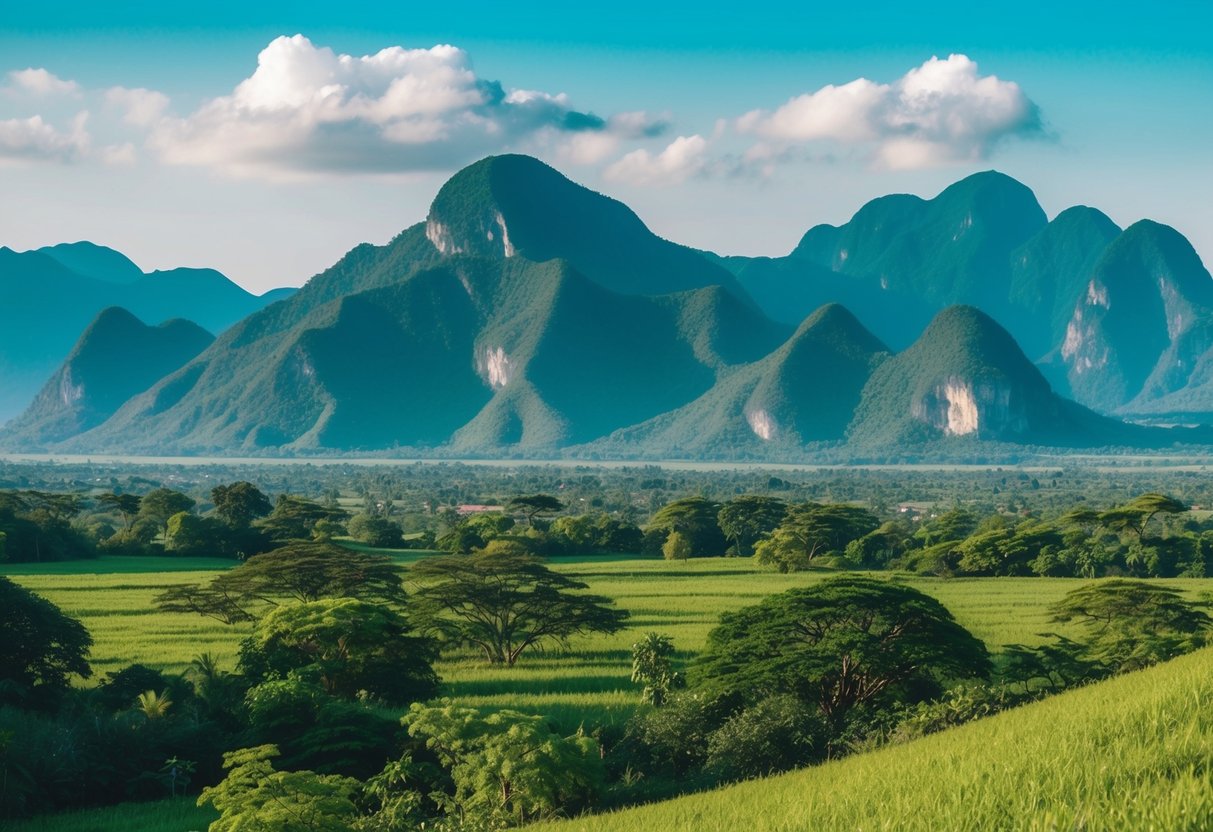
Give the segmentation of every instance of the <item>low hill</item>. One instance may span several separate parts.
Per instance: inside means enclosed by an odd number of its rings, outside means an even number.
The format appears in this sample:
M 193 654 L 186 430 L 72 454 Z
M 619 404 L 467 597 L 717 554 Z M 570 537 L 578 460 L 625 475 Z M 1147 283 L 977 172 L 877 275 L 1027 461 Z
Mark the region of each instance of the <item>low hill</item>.
M 1150 432 L 1094 413 L 1055 394 L 1041 372 L 1029 361 L 1010 334 L 989 316 L 974 307 L 958 306 L 942 310 L 912 346 L 881 364 L 865 386 L 847 434 L 856 445 L 905 446 L 958 437 L 1068 447 L 1153 442 Z
M 1207 649 L 1160 666 L 1073 691 L 909 743 L 857 755 L 809 769 L 610 814 L 534 826 L 546 832 L 619 832 L 744 829 L 759 832 L 841 832 L 894 829 L 904 832 L 1003 829 L 1080 829 L 1099 832 L 1148 829 L 1189 832 L 1213 828 L 1213 650 Z
M 25 412 L 0 430 L 0 440 L 8 447 L 36 449 L 61 441 L 94 427 L 107 419 L 127 400 L 195 357 L 215 339 L 213 335 L 190 321 L 174 319 L 154 327 L 145 325 L 125 309 L 112 307 L 102 311 L 84 332 L 64 363 L 46 384 Z
M 797 457 L 805 444 L 843 440 L 863 387 L 874 368 L 888 355 L 884 346 L 846 309 L 836 304 L 823 307 L 807 318 L 786 342 L 762 359 L 726 372 L 712 388 L 690 404 L 636 426 L 619 431 L 579 452 L 652 458 L 761 457 L 782 453 Z

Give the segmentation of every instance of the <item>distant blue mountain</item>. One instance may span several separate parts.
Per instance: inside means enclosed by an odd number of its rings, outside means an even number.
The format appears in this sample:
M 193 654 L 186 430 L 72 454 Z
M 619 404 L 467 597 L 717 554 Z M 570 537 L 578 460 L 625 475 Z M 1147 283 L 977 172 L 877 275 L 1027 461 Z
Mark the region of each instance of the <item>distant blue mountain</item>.
M 21 252 L 0 246 L 0 424 L 24 410 L 47 380 L 65 360 L 85 327 L 106 307 L 120 306 L 153 325 L 172 318 L 185 318 L 216 334 L 264 306 L 292 295 L 294 289 L 279 289 L 256 297 L 214 269 L 177 269 L 146 274 L 121 253 L 86 241 Z

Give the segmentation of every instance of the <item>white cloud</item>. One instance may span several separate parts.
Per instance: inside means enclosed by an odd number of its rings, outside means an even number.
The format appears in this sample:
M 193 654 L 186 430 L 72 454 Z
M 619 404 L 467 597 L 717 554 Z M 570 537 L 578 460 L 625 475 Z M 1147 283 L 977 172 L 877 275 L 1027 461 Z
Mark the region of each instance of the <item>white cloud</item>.
M 170 104 L 169 98 L 162 93 L 144 88 L 127 88 L 118 86 L 106 90 L 105 95 L 106 103 L 122 111 L 124 122 L 137 127 L 151 127 L 163 117 Z
M 638 149 L 627 154 L 606 169 L 603 174 L 607 179 L 630 182 L 634 184 L 665 184 L 682 182 L 691 177 L 706 173 L 709 164 L 707 140 L 698 134 L 690 136 L 680 136 L 659 153 L 654 154 L 645 149 Z
M 491 152 L 590 133 L 626 135 L 640 119 L 630 117 L 619 125 L 573 108 L 566 96 L 531 90 L 506 91 L 499 83 L 478 78 L 465 51 L 444 44 L 427 49 L 387 48 L 369 56 L 339 54 L 298 35 L 274 39 L 259 55 L 257 70 L 227 95 L 212 99 L 184 118 L 165 117 L 155 121 L 148 143 L 167 163 L 209 166 L 234 175 L 280 178 L 322 173 L 385 173 L 448 169 Z M 600 156 L 603 150 L 586 145 L 572 153 L 580 158 Z
M 88 118 L 87 112 L 81 112 L 72 121 L 69 130 L 61 131 L 38 116 L 0 120 L 0 162 L 71 162 L 88 154 L 90 147 L 90 138 L 85 126 Z
M 44 68 L 32 68 L 10 71 L 7 75 L 9 82 L 9 89 L 37 96 L 64 95 L 77 95 L 80 91 L 80 86 L 74 81 L 61 79 Z
M 839 86 L 831 85 L 793 98 L 773 112 L 757 110 L 738 118 L 737 129 L 783 145 L 820 141 L 859 145 L 869 150 L 878 166 L 903 169 L 985 159 L 999 142 L 1010 137 L 1043 133 L 1038 109 L 1017 84 L 991 75 L 979 76 L 977 64 L 965 55 L 954 54 L 943 60 L 934 57 L 892 83 L 883 84 L 861 78 Z

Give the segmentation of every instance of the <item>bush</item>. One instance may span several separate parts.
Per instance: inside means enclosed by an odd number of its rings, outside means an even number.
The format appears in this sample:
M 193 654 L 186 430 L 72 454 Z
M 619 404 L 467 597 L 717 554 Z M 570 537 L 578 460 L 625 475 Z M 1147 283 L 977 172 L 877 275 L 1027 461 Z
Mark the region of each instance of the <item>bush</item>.
M 710 736 L 707 747 L 706 767 L 727 780 L 760 777 L 802 766 L 821 760 L 825 755 L 828 733 L 827 726 L 817 711 L 791 695 L 778 695 L 763 700 L 730 718 Z

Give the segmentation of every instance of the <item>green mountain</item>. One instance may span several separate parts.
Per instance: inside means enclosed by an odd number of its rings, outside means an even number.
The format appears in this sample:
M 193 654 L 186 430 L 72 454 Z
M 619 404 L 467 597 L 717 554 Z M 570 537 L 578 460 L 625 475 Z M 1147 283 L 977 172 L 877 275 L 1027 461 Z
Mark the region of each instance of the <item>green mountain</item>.
M 584 277 L 562 260 L 533 263 L 519 256 L 503 260 L 455 254 L 392 285 L 341 296 L 302 313 L 307 291 L 232 328 L 194 361 L 128 403 L 107 424 L 68 443 L 66 447 L 164 449 L 201 453 L 215 450 L 432 448 L 447 443 L 460 453 L 551 450 L 592 439 L 682 405 L 712 386 L 718 369 L 733 362 L 757 360 L 777 345 L 787 333 L 726 291 L 714 287 L 662 298 L 618 294 Z M 317 279 L 364 283 L 347 269 Z M 367 257 L 368 268 L 379 269 L 382 257 Z
M 1047 226 L 1046 216 L 1029 189 L 1014 179 L 992 171 L 968 176 L 929 200 L 906 194 L 881 197 L 866 204 L 843 226 L 820 225 L 809 230 L 789 256 L 764 263 L 748 258 L 726 258 L 725 263 L 768 314 L 780 320 L 799 320 L 824 302 L 842 301 L 882 339 L 898 348 L 910 342 L 939 308 L 958 303 L 975 304 L 996 314 L 1007 309 L 1011 270 L 1009 254 Z
M 727 371 L 707 393 L 678 409 L 616 433 L 581 450 L 605 455 L 655 458 L 760 457 L 800 452 L 805 444 L 842 441 L 868 376 L 887 356 L 887 349 L 844 307 L 834 304 L 823 307 L 809 316 L 786 342 L 764 358 Z
M 174 319 L 154 327 L 145 325 L 129 312 L 117 306 L 102 311 L 84 332 L 64 363 L 45 385 L 25 412 L 0 430 L 0 439 L 7 447 L 38 448 L 64 440 L 102 423 L 132 396 L 144 390 L 197 355 L 215 339 L 210 333 L 188 320 Z
M 1175 239 L 1150 225 L 1121 231 L 1094 208 L 1072 208 L 1048 223 L 1029 189 L 998 173 L 969 176 L 930 201 L 899 195 L 872 202 L 844 226 L 812 228 L 789 258 L 721 258 L 678 246 L 653 235 L 631 210 L 524 156 L 498 156 L 475 163 L 452 177 L 435 198 L 427 218 L 383 246 L 359 245 L 284 301 L 257 310 L 226 330 L 206 349 L 132 396 L 105 421 L 53 445 L 57 451 L 144 453 L 412 452 L 468 456 L 782 457 L 851 440 L 858 448 L 965 438 L 1048 445 L 1165 444 L 1197 434 L 1160 432 L 1104 418 L 1060 397 L 996 317 L 1023 331 L 1033 353 L 1051 354 L 1050 370 L 1065 378 L 1073 356 L 1063 348 L 1081 300 L 1108 283 L 1117 314 L 1150 313 L 1149 290 L 1139 298 L 1121 286 L 1152 286 L 1172 327 L 1143 374 L 1134 367 L 1137 388 L 1173 395 L 1191 387 L 1203 366 L 1213 381 L 1213 326 L 1205 327 L 1199 276 Z M 1135 348 L 1132 329 L 1104 309 L 1093 337 L 1126 354 Z M 181 271 L 107 286 L 131 291 L 151 280 L 205 284 L 215 273 Z M 10 254 L 68 281 L 84 279 L 47 253 Z M 1195 369 L 1179 378 L 1161 373 L 1158 356 L 1181 350 Z M 889 330 L 913 346 L 891 357 L 879 335 Z M 68 247 L 68 259 L 104 261 L 119 267 L 93 249 Z M 955 297 L 988 307 L 955 306 Z M 792 321 L 796 308 L 815 303 Z
M 954 306 L 941 311 L 912 346 L 882 363 L 867 382 L 847 433 L 856 446 L 915 446 L 942 439 L 965 437 L 1014 443 L 1077 447 L 1117 444 L 1149 444 L 1174 440 L 1165 431 L 1155 432 L 1104 417 L 1056 395 L 1040 371 L 1032 364 L 1009 333 L 985 313 L 971 306 Z
M 293 290 L 275 290 L 258 297 L 249 293 L 219 273 L 209 269 L 180 269 L 143 274 L 130 260 L 116 251 L 89 243 L 74 243 L 20 253 L 0 246 L 0 423 L 22 412 L 71 351 L 81 333 L 102 310 L 118 305 L 143 320 L 157 322 L 174 318 L 188 318 L 211 332 L 218 332 L 272 302 L 289 296 Z
M 1213 320 L 1213 279 L 1188 241 L 1171 227 L 1142 220 L 1129 227 L 1110 244 L 1092 270 L 1085 291 L 1073 310 L 1059 354 L 1065 366 L 1071 390 L 1079 401 L 1106 412 L 1124 408 L 1144 413 L 1160 407 L 1159 400 L 1187 386 L 1202 354 L 1208 349 L 1210 324 Z
M 426 236 L 441 254 L 470 254 L 496 259 L 520 257 L 536 262 L 562 258 L 588 279 L 618 293 L 656 295 L 720 284 L 742 298 L 748 298 L 727 270 L 705 259 L 698 251 L 659 238 L 624 204 L 572 182 L 552 168 L 529 156 L 505 155 L 485 158 L 456 173 L 440 190 L 432 204 L 426 223 Z

